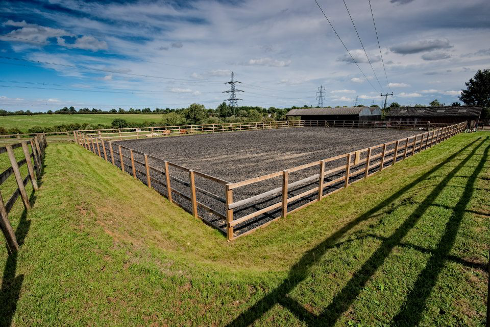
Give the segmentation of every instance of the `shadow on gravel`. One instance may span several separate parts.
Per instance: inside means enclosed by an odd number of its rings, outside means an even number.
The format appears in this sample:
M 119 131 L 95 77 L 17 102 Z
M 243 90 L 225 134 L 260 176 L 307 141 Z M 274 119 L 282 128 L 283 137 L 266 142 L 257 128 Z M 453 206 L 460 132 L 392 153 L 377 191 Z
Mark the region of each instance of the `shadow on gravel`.
M 480 141 L 462 161 L 454 167 L 405 221 L 400 226 L 391 236 L 383 239 L 380 246 L 354 274 L 344 287 L 336 294 L 328 307 L 319 315 L 313 314 L 288 295 L 297 285 L 307 278 L 310 267 L 314 266 L 329 249 L 335 246 L 337 241 L 346 233 L 360 223 L 371 218 L 376 213 L 404 195 L 407 191 L 415 187 L 421 182 L 429 178 L 440 169 L 449 163 L 467 149 L 480 140 L 480 138 L 465 146 L 432 169 L 379 204 L 355 219 L 334 233 L 317 246 L 309 251 L 292 267 L 286 280 L 278 287 L 232 321 L 228 326 L 244 326 L 252 324 L 259 319 L 277 303 L 286 308 L 300 320 L 310 326 L 333 326 L 361 292 L 368 281 L 383 263 L 395 246 L 399 246 L 402 240 L 431 205 L 441 191 L 475 154 L 478 149 L 486 142 L 488 138 Z M 489 145 L 485 150 L 484 155 L 468 180 L 464 193 L 454 208 L 454 215 L 447 223 L 445 232 L 438 246 L 433 252 L 426 269 L 420 274 L 410 295 L 393 321 L 400 324 L 415 325 L 419 322 L 427 299 L 434 285 L 453 244 L 466 206 L 471 196 L 476 178 L 482 169 L 488 155 Z
M 17 253 L 10 254 L 6 262 L 2 278 L 2 283 L 0 291 L 0 326 L 10 326 L 12 322 L 12 319 L 16 311 L 24 278 L 23 274 L 16 276 L 18 251 Z M 30 230 L 31 221 L 27 219 L 27 211 L 25 208 L 21 215 L 15 234 L 19 247 L 21 247 L 24 243 L 25 238 Z M 34 206 L 36 199 L 35 191 L 32 191 L 29 200 L 31 206 Z M 40 175 L 43 176 L 45 167 L 43 162 Z M 37 179 L 38 185 L 40 187 L 42 183 L 42 179 Z

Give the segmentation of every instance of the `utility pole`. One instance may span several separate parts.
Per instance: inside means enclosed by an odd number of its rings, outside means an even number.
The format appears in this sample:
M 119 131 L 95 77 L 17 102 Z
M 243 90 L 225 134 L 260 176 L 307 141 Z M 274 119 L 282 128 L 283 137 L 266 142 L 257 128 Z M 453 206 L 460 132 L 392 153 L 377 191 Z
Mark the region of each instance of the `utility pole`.
M 356 96 L 354 107 L 358 106 L 357 105 L 358 100 L 358 96 Z
M 383 109 L 384 110 L 386 109 L 387 101 L 387 97 L 389 96 L 393 96 L 393 91 L 392 93 L 388 93 L 384 94 L 381 93 L 381 97 L 385 97 Z
M 324 94 L 325 88 L 321 85 L 318 89 L 317 95 L 318 107 L 323 108 L 324 106 Z
M 227 82 L 224 83 L 226 84 L 230 84 L 230 90 L 224 91 L 222 92 L 225 93 L 230 93 L 230 95 L 228 99 L 225 100 L 229 102 L 230 107 L 232 107 L 233 113 L 235 115 L 236 115 L 237 101 L 241 100 L 243 100 L 236 97 L 236 93 L 239 92 L 243 92 L 245 91 L 236 89 L 235 84 L 240 83 L 242 82 L 236 81 L 234 79 L 234 72 L 231 72 L 231 81 Z

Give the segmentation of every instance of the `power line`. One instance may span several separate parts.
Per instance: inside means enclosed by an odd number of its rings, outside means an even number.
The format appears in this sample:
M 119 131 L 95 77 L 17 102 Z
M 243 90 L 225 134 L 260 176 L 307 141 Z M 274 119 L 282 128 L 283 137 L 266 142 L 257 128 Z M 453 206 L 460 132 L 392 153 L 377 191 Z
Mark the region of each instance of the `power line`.
M 383 68 L 387 84 L 388 89 L 389 88 L 389 84 L 386 71 L 384 62 L 380 45 L 379 38 L 376 25 L 372 7 L 371 2 L 371 0 L 368 0 L 372 17 L 374 28 L 378 45 L 380 56 L 382 63 Z
M 371 61 L 368 55 L 361 38 L 353 19 L 353 18 L 349 10 L 345 0 L 343 0 L 346 10 L 349 16 L 353 26 L 358 38 L 364 52 L 373 72 L 376 79 L 378 83 L 381 88 L 382 91 L 383 89 L 383 88 L 378 78 Z
M 314 0 L 317 5 L 328 22 L 335 34 L 338 38 L 347 52 L 362 74 L 368 82 L 373 88 L 376 92 L 379 92 L 370 81 L 366 75 L 360 67 L 356 60 L 355 60 L 343 41 L 339 35 L 331 22 L 320 5 L 317 0 Z

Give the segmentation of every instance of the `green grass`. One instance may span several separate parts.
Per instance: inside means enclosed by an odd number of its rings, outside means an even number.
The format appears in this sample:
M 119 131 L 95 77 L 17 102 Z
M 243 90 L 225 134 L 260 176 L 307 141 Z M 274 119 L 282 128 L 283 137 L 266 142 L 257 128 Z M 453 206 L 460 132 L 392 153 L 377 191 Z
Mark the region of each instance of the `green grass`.
M 86 123 L 93 125 L 101 124 L 106 125 L 110 125 L 113 120 L 117 118 L 123 119 L 129 122 L 137 123 L 150 122 L 160 122 L 163 116 L 159 114 L 75 114 L 71 115 L 59 114 L 55 114 L 49 115 L 45 114 L 43 115 L 35 115 L 31 116 L 23 115 L 18 115 L 4 116 L 0 117 L 0 127 L 3 127 L 7 129 L 13 128 L 17 128 L 27 133 L 28 129 L 34 126 L 47 127 L 51 127 L 64 124 L 73 124 L 77 123 L 81 124 Z
M 244 325 L 293 326 L 316 325 L 328 326 L 441 325 L 461 325 L 478 326 L 484 324 L 490 220 L 489 189 L 490 171 L 489 166 L 490 134 L 480 133 L 459 135 L 327 198 L 236 241 L 228 243 L 223 235 L 200 222 L 159 195 L 94 155 L 73 144 L 48 145 L 42 186 L 34 196 L 35 206 L 28 214 L 22 214 L 22 203 L 17 203 L 11 218 L 22 245 L 17 256 L 8 258 L 5 250 L 0 253 L 0 269 L 4 269 L 0 299 L 0 322 L 20 326 L 43 325 Z

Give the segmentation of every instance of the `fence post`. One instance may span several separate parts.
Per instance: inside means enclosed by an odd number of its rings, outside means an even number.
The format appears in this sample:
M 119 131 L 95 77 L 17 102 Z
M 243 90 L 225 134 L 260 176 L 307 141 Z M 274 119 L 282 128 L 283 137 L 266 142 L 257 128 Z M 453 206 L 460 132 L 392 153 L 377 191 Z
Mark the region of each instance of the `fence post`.
M 96 154 L 95 145 L 94 144 L 94 140 L 92 136 L 91 138 L 92 151 L 95 155 Z
M 12 147 L 9 145 L 6 146 L 11 165 L 13 169 L 20 193 L 26 209 L 30 209 L 31 207 L 29 201 L 21 175 Z
M 384 169 L 385 158 L 386 148 L 387 146 L 385 142 L 383 145 L 383 147 L 381 159 L 380 171 Z
M 37 177 L 39 178 L 41 172 L 41 168 L 42 162 L 40 156 L 40 155 L 37 151 L 37 149 L 35 145 L 35 138 L 34 138 L 30 140 L 30 142 L 33 154 L 34 163 Z
M 118 131 L 119 135 L 121 141 L 122 139 L 122 135 L 121 130 L 122 129 L 118 128 Z
M 367 178 L 369 175 L 369 174 L 370 159 L 372 150 L 371 146 L 368 150 L 366 160 L 365 177 L 363 178 Z
M 97 152 L 99 157 L 101 157 L 101 153 L 99 143 L 97 138 L 95 138 L 95 140 L 97 147 Z
M 4 204 L 3 198 L 0 191 L 0 227 L 6 239 L 8 252 L 11 254 L 17 251 L 19 247 L 16 238 L 15 234 L 8 219 L 8 215 Z
M 189 170 L 190 189 L 191 193 L 192 211 L 193 214 L 195 218 L 198 218 L 197 205 L 197 200 L 195 182 L 195 175 L 193 170 Z
M 282 216 L 284 219 L 287 215 L 287 208 L 288 202 L 287 204 L 288 194 L 288 182 L 289 172 L 286 170 L 284 170 L 283 173 L 282 193 Z
M 76 131 L 73 131 L 74 142 L 77 144 L 78 144 L 78 139 L 77 138 Z
M 104 158 L 107 162 L 107 155 L 104 141 L 101 137 L 101 141 L 104 157 Z
M 30 176 L 31 182 L 33 186 L 34 190 L 38 190 L 38 187 L 37 182 L 35 177 L 33 168 L 30 153 L 29 155 L 29 151 L 26 140 L 21 143 L 23 145 L 22 146 L 28 169 L 29 174 Z
M 409 138 L 410 137 L 407 137 L 405 146 L 403 159 L 406 159 L 407 155 L 408 146 Z
M 147 181 L 147 185 L 150 189 L 151 188 L 151 184 L 150 169 L 148 159 L 148 155 L 146 154 L 144 154 L 145 165 L 146 171 Z
M 39 138 L 37 135 L 34 139 L 35 146 L 37 151 L 39 163 L 40 163 L 39 169 L 41 169 L 42 160 L 44 156 L 41 150 L 41 148 L 39 142 Z
M 394 155 L 392 163 L 392 166 L 396 163 L 398 154 L 399 144 L 399 140 L 397 140 L 396 143 L 395 148 Z
M 130 149 L 130 154 L 132 169 L 133 177 L 136 178 L 136 172 L 135 168 L 134 159 L 133 151 L 134 150 Z
M 323 194 L 324 177 L 325 171 L 325 164 L 324 160 L 321 160 L 320 163 L 320 173 L 319 184 L 318 197 L 318 201 L 322 200 Z
M 123 157 L 122 150 L 121 146 L 119 144 L 119 149 L 118 147 L 119 151 L 120 159 L 121 169 L 124 173 L 125 172 L 124 163 Z
M 226 184 L 226 208 L 227 228 L 227 237 L 228 241 L 229 241 L 233 240 L 234 236 L 234 229 L 232 225 L 231 227 L 231 223 L 233 222 L 233 209 L 228 208 L 233 202 L 233 191 L 234 190 L 230 189 L 230 184 Z
M 165 174 L 166 180 L 167 194 L 168 200 L 173 203 L 172 198 L 171 185 L 169 169 L 168 161 L 166 161 L 164 162 L 165 168 Z
M 112 164 L 115 165 L 114 154 L 113 152 L 112 141 L 107 142 L 109 143 L 109 147 L 111 158 Z
M 349 184 L 350 170 L 351 157 L 351 153 L 350 152 L 347 156 L 346 170 L 345 181 L 345 188 L 347 188 Z

